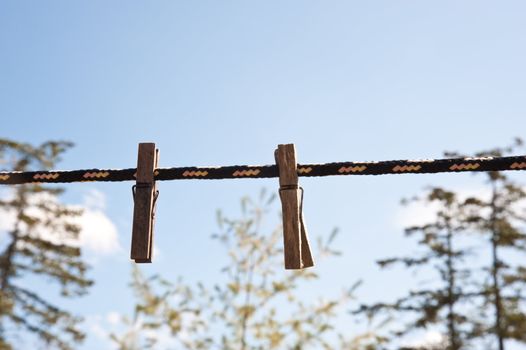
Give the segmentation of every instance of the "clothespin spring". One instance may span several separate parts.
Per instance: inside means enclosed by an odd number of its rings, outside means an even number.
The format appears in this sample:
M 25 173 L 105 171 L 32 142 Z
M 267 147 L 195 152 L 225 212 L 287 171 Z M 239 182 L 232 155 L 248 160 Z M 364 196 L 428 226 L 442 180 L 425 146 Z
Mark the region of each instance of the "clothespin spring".
M 302 226 L 303 227 L 304 227 L 303 214 L 303 207 L 304 193 L 304 188 L 298 185 L 283 185 L 281 186 L 280 186 L 279 190 L 280 196 L 282 191 L 293 190 L 300 190 L 301 192 L 300 202 L 299 204 L 300 222 Z
M 132 186 L 132 196 L 135 204 L 136 188 L 149 188 L 152 186 L 149 184 L 137 184 Z M 160 193 L 159 190 L 156 190 L 153 197 L 153 204 L 152 215 L 152 219 L 155 218 L 156 207 L 156 203 Z M 302 194 L 302 199 L 303 197 L 303 192 Z

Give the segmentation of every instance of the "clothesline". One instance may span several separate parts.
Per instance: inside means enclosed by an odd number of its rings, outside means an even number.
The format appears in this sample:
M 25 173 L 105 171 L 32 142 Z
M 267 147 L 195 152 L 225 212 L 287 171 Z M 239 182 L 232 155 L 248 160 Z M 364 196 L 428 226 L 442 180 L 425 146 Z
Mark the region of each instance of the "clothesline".
M 350 175 L 417 174 L 451 172 L 498 171 L 511 170 L 526 170 L 526 156 L 463 158 L 410 160 L 397 160 L 370 162 L 339 162 L 320 164 L 297 164 L 297 174 L 301 177 L 312 177 Z M 12 185 L 28 183 L 57 183 L 135 181 L 136 168 L 129 168 L 125 169 L 91 169 L 62 171 L 56 170 L 24 172 L 0 172 L 0 185 Z M 154 173 L 155 181 L 197 179 L 206 180 L 272 178 L 280 176 L 277 165 L 233 165 L 235 166 L 201 167 L 185 167 L 157 168 Z

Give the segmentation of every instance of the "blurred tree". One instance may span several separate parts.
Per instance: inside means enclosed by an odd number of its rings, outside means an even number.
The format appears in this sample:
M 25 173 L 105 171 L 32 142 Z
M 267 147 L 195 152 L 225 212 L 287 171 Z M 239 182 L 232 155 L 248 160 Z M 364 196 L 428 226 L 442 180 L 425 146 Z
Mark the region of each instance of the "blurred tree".
M 443 343 L 431 346 L 406 347 L 402 349 L 437 349 L 459 350 L 468 344 L 473 330 L 475 321 L 469 318 L 465 311 L 466 300 L 469 295 L 465 289 L 471 270 L 462 267 L 464 258 L 469 254 L 469 250 L 454 243 L 454 239 L 466 230 L 464 222 L 464 204 L 454 193 L 440 188 L 436 187 L 431 189 L 421 198 L 414 198 L 410 201 L 417 201 L 418 205 L 428 205 L 437 209 L 436 215 L 433 221 L 422 225 L 410 227 L 405 230 L 406 236 L 417 236 L 419 245 L 424 248 L 421 253 L 405 257 L 390 258 L 377 262 L 382 268 L 400 263 L 409 268 L 417 268 L 423 270 L 428 281 L 433 273 L 438 273 L 439 283 L 417 290 L 411 290 L 407 296 L 401 298 L 390 304 L 382 303 L 367 306 L 362 305 L 357 313 L 366 313 L 372 316 L 380 312 L 411 314 L 411 321 L 395 332 L 398 337 L 416 329 L 424 329 L 436 324 L 443 327 L 443 333 L 447 335 Z
M 226 283 L 209 287 L 199 283 L 195 288 L 180 280 L 174 285 L 157 276 L 145 279 L 138 269 L 134 268 L 132 286 L 136 293 L 138 300 L 133 317 L 123 319 L 129 330 L 119 335 L 113 333 L 111 337 L 120 350 L 160 348 L 156 342 L 160 333 L 167 332 L 175 343 L 174 348 L 196 349 L 338 349 L 361 350 L 376 349 L 383 340 L 372 330 L 350 339 L 335 328 L 336 321 L 352 297 L 352 293 L 358 283 L 337 298 L 319 300 L 315 302 L 305 302 L 300 299 L 300 288 L 306 290 L 308 282 L 319 278 L 313 270 L 283 271 L 283 255 L 280 248 L 282 239 L 281 228 L 274 229 L 269 235 L 263 234 L 262 221 L 269 201 L 262 196 L 263 205 L 257 205 L 248 199 L 242 199 L 243 217 L 236 220 L 230 220 L 218 213 L 218 222 L 222 233 L 213 236 L 228 249 L 229 263 L 221 270 L 226 276 Z M 331 247 L 336 231 L 324 243 L 319 239 L 320 255 L 327 256 L 340 254 Z
M 432 223 L 406 229 L 408 235 L 418 234 L 420 245 L 425 249 L 423 255 L 388 259 L 378 262 L 383 267 L 396 263 L 401 263 L 408 267 L 418 267 L 430 272 L 435 271 L 439 273 L 441 284 L 431 289 L 412 291 L 406 296 L 392 303 L 380 303 L 372 305 L 364 305 L 356 311 L 370 316 L 385 312 L 400 315 L 410 313 L 417 316 L 395 335 L 401 335 L 416 329 L 437 325 L 442 327 L 446 338 L 443 343 L 430 346 L 406 347 L 402 349 L 445 349 L 449 350 L 468 349 L 474 344 L 479 345 L 493 337 L 498 346 L 486 343 L 483 347 L 505 350 L 505 340 L 511 340 L 526 343 L 526 322 L 524 290 L 526 286 L 526 267 L 522 262 L 526 248 L 526 234 L 523 229 L 526 222 L 525 204 L 526 194 L 523 186 L 502 172 L 486 172 L 488 186 L 468 198 L 460 199 L 460 194 L 433 187 L 425 196 L 425 202 L 438 204 L 438 210 Z M 475 153 L 476 158 L 503 156 L 516 152 L 522 141 L 517 139 L 513 146 Z M 454 243 L 466 236 L 479 247 L 477 257 L 469 261 L 465 258 L 472 250 L 467 246 Z M 458 153 L 446 152 L 447 157 L 467 157 Z M 475 261 L 484 260 L 484 267 L 480 268 Z M 486 238 L 480 245 L 480 237 Z
M 0 255 L 0 349 L 20 349 L 22 345 L 27 343 L 25 330 L 33 333 L 44 345 L 46 349 L 73 349 L 85 336 L 77 326 L 80 319 L 69 312 L 48 301 L 32 282 L 27 284 L 27 278 L 38 276 L 60 285 L 62 297 L 72 297 L 84 294 L 92 282 L 85 277 L 87 267 L 81 258 L 80 249 L 74 245 L 79 233 L 79 227 L 71 223 L 71 219 L 81 214 L 79 210 L 73 210 L 60 203 L 57 198 L 63 191 L 55 187 L 48 187 L 37 184 L 28 184 L 12 187 L 8 195 L 0 199 L 0 209 L 5 215 L 13 218 L 6 235 L 2 236 Z M 0 138 L 0 168 L 5 171 L 28 171 L 52 168 L 59 159 L 60 155 L 72 145 L 70 143 L 50 141 L 36 147 L 26 144 Z
M 526 344 L 526 318 L 525 309 L 526 265 L 522 263 L 526 249 L 526 234 L 524 227 L 526 220 L 525 206 L 526 202 L 526 193 L 523 185 L 516 182 L 509 175 L 502 172 L 487 172 L 486 176 L 490 194 L 488 199 L 484 193 L 468 198 L 466 202 L 471 206 L 468 220 L 474 230 L 486 237 L 490 248 L 490 265 L 484 269 L 484 277 L 479 286 L 479 293 L 484 300 L 480 312 L 483 318 L 493 321 L 480 330 L 483 335 L 494 335 L 497 341 L 497 349 L 505 350 L 505 340 L 510 339 Z M 516 139 L 515 143 L 509 147 L 497 148 L 477 153 L 475 157 L 488 157 L 503 156 L 514 153 L 522 144 L 521 139 Z M 493 317 L 486 312 L 493 308 Z M 458 153 L 448 153 L 448 155 L 458 156 Z

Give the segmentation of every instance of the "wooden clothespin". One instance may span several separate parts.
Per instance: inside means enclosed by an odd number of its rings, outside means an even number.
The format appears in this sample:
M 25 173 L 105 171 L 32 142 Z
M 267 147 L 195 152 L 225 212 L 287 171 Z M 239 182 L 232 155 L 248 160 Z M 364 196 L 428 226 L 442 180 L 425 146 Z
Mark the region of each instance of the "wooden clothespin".
M 283 230 L 284 238 L 284 257 L 286 269 L 300 269 L 314 266 L 303 218 L 302 208 L 303 196 L 303 189 L 298 186 L 298 177 L 295 147 L 293 143 L 284 145 L 279 145 L 275 153 L 276 162 L 279 172 L 279 179 L 280 187 L 279 192 L 282 205 Z
M 159 193 L 156 188 L 154 177 L 155 170 L 158 164 L 159 153 L 155 146 L 155 143 L 140 143 L 138 150 L 138 158 L 136 176 L 136 183 L 133 187 L 134 207 L 131 252 L 131 258 L 137 263 L 151 263 L 152 256 L 153 236 L 153 232 L 156 201 Z

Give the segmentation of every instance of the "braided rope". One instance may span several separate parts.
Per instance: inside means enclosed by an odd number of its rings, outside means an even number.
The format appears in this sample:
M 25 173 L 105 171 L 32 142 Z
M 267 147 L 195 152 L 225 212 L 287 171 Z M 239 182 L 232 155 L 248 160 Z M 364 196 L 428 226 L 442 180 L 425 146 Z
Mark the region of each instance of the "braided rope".
M 344 162 L 320 164 L 298 164 L 298 176 L 307 177 L 343 175 L 372 175 L 395 174 L 418 174 L 427 173 L 520 170 L 526 170 L 526 156 L 465 158 L 426 160 L 401 160 L 370 162 Z M 7 172 L 0 172 L 0 185 L 9 185 L 29 183 L 52 183 L 95 182 L 134 181 L 136 168 L 126 169 L 93 169 L 66 171 Z M 159 168 L 155 170 L 155 180 L 215 179 L 273 178 L 279 176 L 277 165 L 250 166 L 240 165 L 238 166 L 210 167 L 187 167 Z

